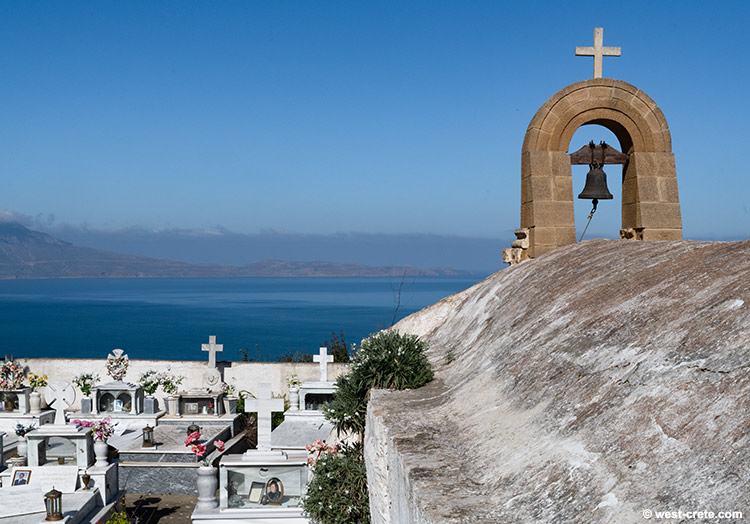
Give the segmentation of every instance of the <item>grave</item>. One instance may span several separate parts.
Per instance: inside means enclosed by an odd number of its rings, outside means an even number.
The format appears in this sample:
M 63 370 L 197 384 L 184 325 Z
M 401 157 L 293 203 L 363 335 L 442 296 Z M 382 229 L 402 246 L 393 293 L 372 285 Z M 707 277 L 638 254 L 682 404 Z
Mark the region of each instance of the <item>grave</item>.
M 208 344 L 202 344 L 201 349 L 209 353 L 207 368 L 203 375 L 202 387 L 179 392 L 179 405 L 177 415 L 192 418 L 199 416 L 211 416 L 220 417 L 223 413 L 223 399 L 224 395 L 221 390 L 222 376 L 216 365 L 216 353 L 223 351 L 223 344 L 216 344 L 216 336 L 210 335 Z
M 229 521 L 241 521 L 286 524 L 310 524 L 301 509 L 301 498 L 305 492 L 309 475 L 306 451 L 275 449 L 272 443 L 271 421 L 272 413 L 284 410 L 284 401 L 280 398 L 273 398 L 270 384 L 260 383 L 256 399 L 246 399 L 245 412 L 256 412 L 258 419 L 258 431 L 257 448 L 240 455 L 226 455 L 221 458 L 219 470 L 219 502 L 211 495 L 199 494 L 199 501 L 192 515 L 192 521 L 204 524 L 217 524 Z
M 319 363 L 320 368 L 318 381 L 312 381 L 303 383 L 300 388 L 299 399 L 299 410 L 304 411 L 319 411 L 323 404 L 333 399 L 335 395 L 336 389 L 335 382 L 328 380 L 328 371 L 327 367 L 328 363 L 332 363 L 334 359 L 333 355 L 328 355 L 326 347 L 321 347 L 318 354 L 313 356 L 313 361 Z
M 31 387 L 22 387 L 11 390 L 0 390 L 0 432 L 5 432 L 5 453 L 9 455 L 17 451 L 18 439 L 15 432 L 16 425 L 20 423 L 24 426 L 33 425 L 37 427 L 52 422 L 54 415 L 52 410 L 43 410 L 38 413 L 31 413 L 30 403 Z M 12 356 L 7 356 L 1 363 L 13 362 Z
M 298 406 L 292 406 L 285 414 L 285 420 L 272 433 L 272 447 L 276 449 L 293 450 L 305 450 L 305 445 L 313 442 L 318 439 L 325 441 L 330 441 L 334 428 L 332 424 L 325 418 L 321 410 L 322 406 L 334 398 L 336 391 L 336 383 L 328 380 L 328 372 L 327 365 L 334 360 L 332 355 L 327 355 L 327 348 L 321 347 L 318 355 L 313 355 L 313 361 L 319 363 L 319 380 L 302 383 L 300 389 Z
M 131 425 L 110 441 L 119 451 L 121 474 L 121 486 L 131 491 L 157 493 L 195 493 L 198 467 L 196 457 L 184 443 L 190 425 L 198 426 L 207 445 L 209 454 L 214 448 L 213 441 L 222 440 L 228 444 L 241 446 L 243 441 L 240 429 L 240 414 L 223 414 L 223 399 L 221 374 L 216 365 L 216 353 L 223 350 L 222 344 L 216 344 L 216 336 L 210 336 L 208 344 L 202 344 L 202 350 L 209 353 L 208 363 L 200 386 L 176 393 L 175 411 L 157 418 L 152 425 L 156 444 L 153 448 L 142 447 L 142 426 Z
M 93 398 L 92 415 L 103 414 L 118 417 L 130 415 L 137 415 L 143 413 L 144 407 L 144 395 L 141 387 L 138 385 L 122 381 L 120 376 L 114 375 L 118 377 L 111 382 L 104 384 L 92 387 Z M 108 359 L 127 358 L 122 349 L 114 349 Z
M 0 522 L 40 522 L 38 514 L 44 512 L 44 493 L 54 488 L 62 493 L 63 506 L 70 523 L 103 516 L 116 503 L 118 492 L 118 467 L 116 463 L 97 466 L 94 462 L 92 437 L 90 430 L 66 423 L 65 410 L 75 402 L 75 391 L 69 383 L 62 381 L 50 381 L 45 390 L 45 396 L 56 411 L 54 423 L 44 425 L 26 434 L 28 445 L 28 465 L 11 467 L 0 473 L 0 482 L 3 486 L 0 498 L 3 502 L 0 509 Z M 88 473 L 90 480 L 86 490 L 81 478 L 84 473 Z M 48 453 L 50 449 L 54 450 L 55 461 Z

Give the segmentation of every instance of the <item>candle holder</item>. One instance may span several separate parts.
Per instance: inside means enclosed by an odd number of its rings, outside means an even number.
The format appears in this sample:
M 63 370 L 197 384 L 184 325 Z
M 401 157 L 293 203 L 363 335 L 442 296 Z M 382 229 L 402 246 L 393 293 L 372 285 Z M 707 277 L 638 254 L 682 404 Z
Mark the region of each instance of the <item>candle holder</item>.
M 46 516 L 45 521 L 58 521 L 63 520 L 61 500 L 62 493 L 54 488 L 52 490 L 45 494 L 45 504 Z

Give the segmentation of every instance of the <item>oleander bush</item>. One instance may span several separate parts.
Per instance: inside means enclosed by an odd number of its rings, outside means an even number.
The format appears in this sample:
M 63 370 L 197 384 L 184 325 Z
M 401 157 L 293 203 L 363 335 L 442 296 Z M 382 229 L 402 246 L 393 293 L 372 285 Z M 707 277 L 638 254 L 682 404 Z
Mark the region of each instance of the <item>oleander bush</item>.
M 339 434 L 356 434 L 360 440 L 354 445 L 343 448 L 339 451 L 322 453 L 312 465 L 314 475 L 303 502 L 303 507 L 308 516 L 321 524 L 370 524 L 369 499 L 363 449 L 366 411 L 371 389 L 376 388 L 400 390 L 421 387 L 433 378 L 433 373 L 425 354 L 427 344 L 414 335 L 402 335 L 395 331 L 383 331 L 363 340 L 361 346 L 351 357 L 349 373 L 338 377 L 336 397 L 323 408 L 326 418 L 333 423 Z
M 397 330 L 379 332 L 362 341 L 361 347 L 351 357 L 350 371 L 337 379 L 337 390 L 335 399 L 324 408 L 325 415 L 335 426 L 339 434 L 352 432 L 364 436 L 365 421 L 367 404 L 370 389 L 375 388 L 399 390 L 418 388 L 430 381 L 434 376 L 425 353 L 428 345 L 415 335 L 401 335 Z
M 370 522 L 369 503 L 366 474 L 362 444 L 357 444 L 334 453 L 325 453 L 315 462 L 313 468 L 315 475 L 309 485 L 303 504 L 304 509 L 317 522 L 324 524 L 346 524 L 350 523 L 365 524 Z

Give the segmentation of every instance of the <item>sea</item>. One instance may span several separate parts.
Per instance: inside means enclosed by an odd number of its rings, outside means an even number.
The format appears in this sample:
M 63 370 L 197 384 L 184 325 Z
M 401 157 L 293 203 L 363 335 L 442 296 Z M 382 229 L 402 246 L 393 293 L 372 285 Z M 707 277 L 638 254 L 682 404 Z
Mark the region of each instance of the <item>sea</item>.
M 232 361 L 275 361 L 284 356 L 317 353 L 318 348 L 334 334 L 342 334 L 347 345 L 359 344 L 362 339 L 421 309 L 480 281 L 485 275 L 454 277 L 280 278 L 270 277 L 0 280 L 0 356 L 12 355 L 16 358 L 105 358 L 114 348 L 121 348 L 134 359 L 204 360 L 208 355 L 200 347 L 213 334 L 224 348 L 216 359 Z

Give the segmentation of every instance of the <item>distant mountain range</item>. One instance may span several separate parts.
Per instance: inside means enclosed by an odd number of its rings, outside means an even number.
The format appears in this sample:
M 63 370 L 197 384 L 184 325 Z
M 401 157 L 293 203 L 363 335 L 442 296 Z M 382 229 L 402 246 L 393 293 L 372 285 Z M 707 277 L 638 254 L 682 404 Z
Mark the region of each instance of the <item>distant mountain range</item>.
M 243 276 L 290 277 L 324 277 L 401 276 L 435 276 L 466 275 L 466 272 L 450 269 L 423 269 L 406 266 L 384 266 L 376 267 L 357 264 L 345 264 L 319 261 L 311 262 L 293 262 L 277 260 L 262 260 L 241 266 L 188 264 L 183 262 L 128 255 L 77 246 L 44 233 L 29 229 L 18 223 L 0 223 L 0 279 L 67 278 L 193 277 L 239 277 Z

